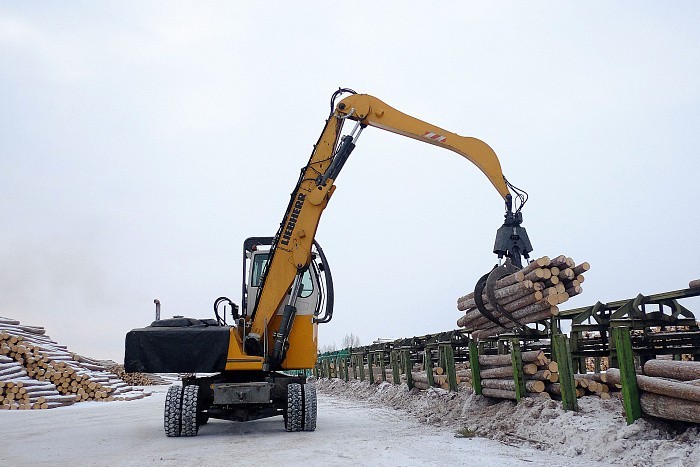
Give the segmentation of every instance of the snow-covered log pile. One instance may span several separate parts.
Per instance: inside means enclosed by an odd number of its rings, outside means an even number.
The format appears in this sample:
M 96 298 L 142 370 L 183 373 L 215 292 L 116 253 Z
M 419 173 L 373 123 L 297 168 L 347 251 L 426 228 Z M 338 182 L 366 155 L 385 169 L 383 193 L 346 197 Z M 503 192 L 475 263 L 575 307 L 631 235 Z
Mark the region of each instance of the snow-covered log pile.
M 131 385 L 143 386 L 171 384 L 173 382 L 156 374 L 142 373 L 127 373 L 124 368 L 124 366 L 111 361 L 107 361 L 107 370 L 111 372 L 127 383 Z
M 458 326 L 465 328 L 472 333 L 473 338 L 487 338 L 504 332 L 514 327 L 517 323 L 528 324 L 555 316 L 559 313 L 558 306 L 574 296 L 582 292 L 581 284 L 584 280 L 583 273 L 591 267 L 586 261 L 577 265 L 571 258 L 561 255 L 551 259 L 547 256 L 534 260 L 519 271 L 502 278 L 495 283 L 494 294 L 500 308 L 506 312 L 505 316 L 491 304 L 485 293 L 481 297 L 485 307 L 500 324 L 496 324 L 478 310 L 474 292 L 457 299 L 457 309 L 466 313 L 457 322 Z
M 643 367 L 643 374 L 636 375 L 636 380 L 641 408 L 645 414 L 660 418 L 690 422 L 700 424 L 700 362 L 692 361 L 683 361 L 661 360 L 654 359 L 646 362 Z M 609 381 L 619 384 L 621 379 L 619 369 L 612 368 L 607 371 Z
M 46 335 L 44 327 L 22 325 L 19 321 L 0 317 L 0 409 L 46 409 L 88 400 L 103 401 L 126 400 L 140 399 L 150 394 L 141 389 L 132 387 L 109 370 L 103 362 L 85 357 L 68 351 L 66 347 L 59 344 Z

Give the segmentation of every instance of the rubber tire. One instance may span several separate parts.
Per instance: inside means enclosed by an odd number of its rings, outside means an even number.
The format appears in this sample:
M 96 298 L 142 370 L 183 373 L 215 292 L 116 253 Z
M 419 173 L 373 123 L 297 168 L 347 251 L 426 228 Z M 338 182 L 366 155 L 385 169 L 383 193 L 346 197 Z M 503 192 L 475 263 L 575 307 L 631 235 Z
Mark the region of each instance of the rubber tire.
M 304 404 L 303 431 L 313 431 L 316 429 L 317 411 L 317 397 L 316 388 L 313 383 L 306 383 L 303 388 L 304 396 Z
M 199 387 L 196 385 L 189 385 L 184 387 L 183 391 L 182 404 L 181 427 L 181 436 L 196 436 L 199 428 L 197 411 L 198 405 L 198 397 Z
M 181 424 L 182 386 L 177 385 L 173 385 L 169 387 L 165 400 L 164 421 L 164 429 L 167 437 L 179 437 L 181 433 Z
M 290 383 L 287 387 L 287 406 L 285 422 L 286 431 L 291 432 L 302 431 L 303 407 L 302 385 L 297 383 Z

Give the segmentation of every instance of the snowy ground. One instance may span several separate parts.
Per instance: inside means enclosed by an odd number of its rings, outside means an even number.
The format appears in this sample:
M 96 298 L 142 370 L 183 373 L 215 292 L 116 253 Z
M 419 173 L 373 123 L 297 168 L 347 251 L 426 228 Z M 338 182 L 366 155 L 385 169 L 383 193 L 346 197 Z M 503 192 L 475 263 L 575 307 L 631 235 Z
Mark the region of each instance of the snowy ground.
M 455 438 L 455 428 L 446 426 L 440 427 L 418 422 L 408 413 L 353 398 L 320 393 L 318 427 L 316 432 L 286 433 L 281 417 L 243 423 L 212 420 L 200 430 L 199 436 L 191 438 L 165 438 L 162 421 L 165 387 L 156 387 L 154 395 L 138 401 L 105 403 L 91 402 L 80 403 L 69 407 L 38 411 L 0 411 L 0 424 L 3 428 L 3 440 L 0 452 L 0 465 L 27 466 L 41 464 L 62 465 L 138 465 L 151 464 L 174 465 L 354 465 L 428 466 L 439 465 L 511 466 L 534 465 L 565 466 L 602 465 L 588 459 L 572 458 L 539 450 L 527 443 L 518 441 L 515 446 L 482 437 Z
M 468 390 L 452 393 L 438 389 L 409 391 L 406 385 L 395 386 L 387 383 L 376 385 L 352 380 L 348 383 L 335 379 L 318 381 L 317 385 L 323 394 L 361 402 L 367 411 L 371 407 L 390 407 L 403 414 L 403 420 L 418 420 L 426 426 L 436 426 L 446 430 L 467 427 L 481 437 L 521 446 L 520 454 L 505 463 L 535 460 L 541 463 L 563 462 L 551 454 L 568 457 L 565 465 L 602 465 L 617 464 L 629 466 L 671 466 L 700 467 L 700 426 L 656 420 L 641 419 L 628 426 L 624 420 L 620 401 L 615 399 L 605 401 L 595 397 L 584 397 L 579 400 L 580 412 L 565 412 L 561 407 L 561 403 L 553 400 L 525 399 L 518 404 L 477 396 Z M 482 456 L 475 465 L 491 465 L 502 462 Z M 442 446 L 448 454 L 456 443 Z M 536 454 L 525 450 L 526 447 L 540 450 Z

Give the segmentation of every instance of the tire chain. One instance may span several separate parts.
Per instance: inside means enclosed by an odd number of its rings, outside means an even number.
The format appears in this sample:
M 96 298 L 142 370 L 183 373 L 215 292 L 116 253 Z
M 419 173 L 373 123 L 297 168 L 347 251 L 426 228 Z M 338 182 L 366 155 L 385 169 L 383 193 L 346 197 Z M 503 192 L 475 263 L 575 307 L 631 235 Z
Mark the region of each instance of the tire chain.
M 197 413 L 199 385 L 188 385 L 184 387 L 183 393 L 182 414 L 182 421 L 181 436 L 196 436 L 198 432 Z
M 286 429 L 289 432 L 298 431 L 302 431 L 303 400 L 302 393 L 302 385 L 297 383 L 290 383 L 287 387 L 287 406 Z
M 182 386 L 177 385 L 170 386 L 166 395 L 164 415 L 164 429 L 167 437 L 179 437 L 181 429 L 181 412 L 182 390 Z
M 316 388 L 313 383 L 306 383 L 304 386 L 304 422 L 303 431 L 313 431 L 316 429 L 317 411 L 317 397 Z

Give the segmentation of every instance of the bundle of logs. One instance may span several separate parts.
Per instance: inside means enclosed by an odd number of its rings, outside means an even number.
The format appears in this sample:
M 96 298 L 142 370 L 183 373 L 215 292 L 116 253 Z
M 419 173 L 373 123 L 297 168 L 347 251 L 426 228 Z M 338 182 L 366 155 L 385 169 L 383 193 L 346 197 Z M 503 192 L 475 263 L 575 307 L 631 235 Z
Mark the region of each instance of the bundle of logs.
M 85 357 L 69 352 L 67 348 L 50 339 L 42 327 L 21 325 L 19 321 L 0 317 L 0 409 L 40 409 L 51 408 L 87 400 L 104 401 L 140 399 L 150 394 L 139 388 L 134 388 L 107 369 L 103 362 Z
M 504 355 L 479 355 L 479 363 L 482 392 L 484 396 L 503 399 L 516 399 L 516 392 L 512 359 L 510 354 Z M 558 385 L 558 367 L 556 362 L 551 362 L 541 350 L 525 351 L 521 355 L 523 363 L 523 374 L 528 397 L 540 397 L 549 398 L 553 385 Z M 471 373 L 469 373 L 468 382 L 472 382 Z
M 643 367 L 643 374 L 637 374 L 636 379 L 642 412 L 648 415 L 661 418 L 696 423 L 700 423 L 700 362 L 694 361 L 653 360 L 646 361 Z M 607 372 L 609 382 L 620 384 L 620 370 L 611 367 Z
M 615 394 L 619 394 L 620 389 L 620 385 L 609 380 L 607 373 L 588 373 L 584 374 L 574 374 L 577 397 L 581 397 L 587 395 L 593 395 L 605 400 L 611 399 Z
M 122 365 L 114 362 L 110 362 L 106 369 L 117 376 L 123 381 L 130 385 L 141 386 L 172 384 L 172 381 L 162 377 L 162 376 L 156 374 L 140 373 L 127 373 Z
M 529 324 L 555 316 L 559 313 L 558 306 L 572 297 L 581 293 L 584 279 L 583 273 L 591 267 L 586 261 L 577 265 L 571 258 L 561 255 L 551 259 L 546 256 L 533 261 L 520 270 L 502 278 L 495 283 L 494 294 L 500 308 L 505 311 L 505 315 L 498 311 L 489 301 L 485 293 L 481 294 L 484 306 L 498 322 L 498 324 L 482 314 L 479 309 L 473 292 L 458 299 L 457 308 L 466 313 L 457 322 L 458 326 L 465 328 L 472 333 L 472 337 L 478 339 L 485 338 L 500 334 L 522 324 Z

